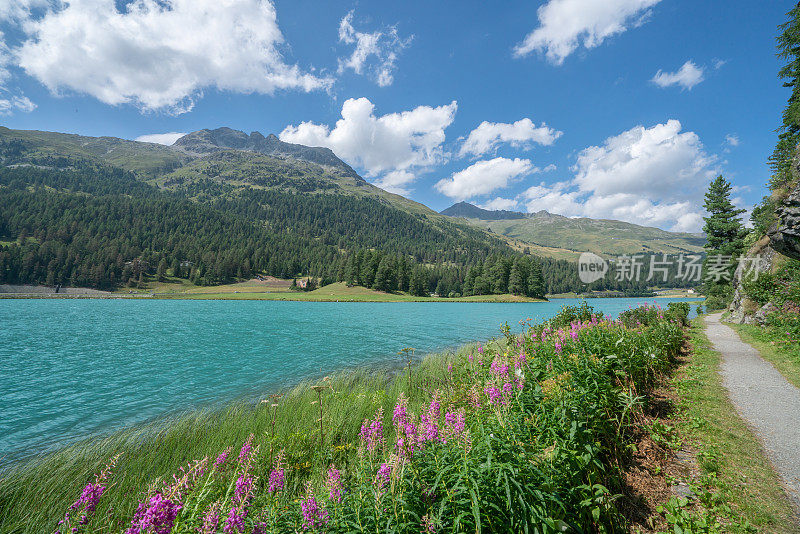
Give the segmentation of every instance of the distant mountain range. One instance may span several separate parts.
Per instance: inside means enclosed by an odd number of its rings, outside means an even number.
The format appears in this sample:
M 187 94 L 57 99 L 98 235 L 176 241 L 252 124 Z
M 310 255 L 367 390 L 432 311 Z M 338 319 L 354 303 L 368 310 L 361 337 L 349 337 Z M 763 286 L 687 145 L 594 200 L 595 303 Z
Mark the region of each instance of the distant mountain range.
M 669 232 L 658 228 L 641 226 L 616 220 L 565 217 L 544 211 L 527 214 L 513 211 L 497 210 L 486 210 L 465 202 L 460 202 L 442 211 L 441 214 L 456 218 L 462 218 L 474 226 L 504 237 L 517 248 L 529 245 L 539 254 L 555 257 L 569 257 L 581 252 L 589 251 L 599 254 L 613 256 L 624 254 L 655 253 L 692 253 L 701 252 L 706 241 L 703 234 Z

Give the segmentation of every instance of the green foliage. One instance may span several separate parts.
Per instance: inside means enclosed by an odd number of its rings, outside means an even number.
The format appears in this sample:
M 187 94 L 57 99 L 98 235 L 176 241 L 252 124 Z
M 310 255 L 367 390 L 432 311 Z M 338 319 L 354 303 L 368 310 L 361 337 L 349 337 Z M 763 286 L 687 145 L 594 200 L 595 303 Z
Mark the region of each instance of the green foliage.
M 259 409 L 244 408 L 166 424 L 155 434 L 129 433 L 48 457 L 4 475 L 0 483 L 0 530 L 24 533 L 50 530 L 108 456 L 122 453 L 96 509 L 79 528 L 80 533 L 120 532 L 128 527 L 140 501 L 144 511 L 155 498 L 179 507 L 170 531 L 180 533 L 196 532 L 215 505 L 222 520 L 212 532 L 220 532 L 233 516 L 242 516 L 245 532 L 292 532 L 308 529 L 311 518 L 324 519 L 326 532 L 378 531 L 410 533 L 428 529 L 452 532 L 620 532 L 626 523 L 615 503 L 622 490 L 620 463 L 634 419 L 625 416 L 626 404 L 619 401 L 627 391 L 647 392 L 659 374 L 668 371 L 684 340 L 678 324 L 663 320 L 635 329 L 594 317 L 590 308 L 568 310 L 563 317 L 590 317 L 590 322 L 571 322 L 569 331 L 534 328 L 523 334 L 454 355 L 426 360 L 410 381 L 380 377 L 333 378 L 314 388 L 299 388 Z M 231 446 L 228 459 L 214 466 L 217 455 Z M 269 488 L 280 468 L 282 484 Z M 28 507 L 33 494 L 39 504 L 32 512 Z M 681 519 L 687 528 L 702 523 Z
M 800 138 L 800 87 L 798 83 L 800 76 L 800 7 L 796 6 L 787 13 L 787 21 L 779 27 L 781 32 L 777 39 L 778 58 L 786 62 L 779 72 L 779 77 L 783 82 L 783 87 L 792 88 L 787 104 L 782 113 L 781 125 L 778 129 L 779 137 L 777 144 L 769 161 L 773 174 L 770 181 L 770 189 L 776 191 L 793 181 L 792 164 L 796 147 Z

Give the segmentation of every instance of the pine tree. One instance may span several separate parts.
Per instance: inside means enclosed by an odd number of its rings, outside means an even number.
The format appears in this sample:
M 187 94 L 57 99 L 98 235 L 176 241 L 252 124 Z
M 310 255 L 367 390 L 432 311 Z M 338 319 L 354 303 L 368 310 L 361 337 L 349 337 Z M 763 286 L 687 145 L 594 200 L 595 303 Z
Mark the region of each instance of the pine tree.
M 524 295 L 527 291 L 526 282 L 527 274 L 527 270 L 523 264 L 523 258 L 517 258 L 513 264 L 509 275 L 508 288 L 508 292 L 515 295 Z
M 706 234 L 708 240 L 704 247 L 709 250 L 738 257 L 743 248 L 744 228 L 739 216 L 747 210 L 737 209 L 730 200 L 731 184 L 720 175 L 712 181 L 705 195 L 704 207 L 708 213 L 709 217 L 704 217 L 705 223 L 703 230 Z
M 544 298 L 546 293 L 546 288 L 543 276 L 542 267 L 541 263 L 538 260 L 534 259 L 531 263 L 528 281 L 528 296 L 534 298 Z
M 800 72 L 800 3 L 787 13 L 788 20 L 778 28 L 781 32 L 777 39 L 778 58 L 787 62 L 779 72 L 779 78 L 784 81 L 783 86 L 792 89 L 787 105 L 782 114 L 782 123 L 779 129 L 779 140 L 769 160 L 770 165 L 773 171 L 770 186 L 773 190 L 782 186 L 791 180 L 791 164 L 795 149 L 800 139 Z

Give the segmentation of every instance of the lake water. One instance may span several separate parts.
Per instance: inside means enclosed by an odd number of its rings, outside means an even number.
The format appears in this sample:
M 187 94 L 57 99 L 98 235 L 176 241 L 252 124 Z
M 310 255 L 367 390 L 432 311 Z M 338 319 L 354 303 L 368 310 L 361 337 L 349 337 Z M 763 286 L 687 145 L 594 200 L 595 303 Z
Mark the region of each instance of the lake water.
M 264 395 L 306 379 L 353 367 L 386 365 L 398 361 L 397 352 L 404 347 L 415 347 L 419 355 L 497 336 L 504 321 L 519 330 L 519 321 L 528 318 L 538 321 L 555 315 L 561 306 L 579 303 L 578 299 L 560 299 L 545 303 L 505 304 L 483 303 L 354 303 L 239 301 L 139 300 L 46 300 L 0 299 L 0 463 L 91 435 L 142 422 L 172 412 L 217 405 L 242 397 Z M 613 316 L 648 299 L 593 299 L 588 302 L 596 309 Z M 660 305 L 680 299 L 656 299 Z

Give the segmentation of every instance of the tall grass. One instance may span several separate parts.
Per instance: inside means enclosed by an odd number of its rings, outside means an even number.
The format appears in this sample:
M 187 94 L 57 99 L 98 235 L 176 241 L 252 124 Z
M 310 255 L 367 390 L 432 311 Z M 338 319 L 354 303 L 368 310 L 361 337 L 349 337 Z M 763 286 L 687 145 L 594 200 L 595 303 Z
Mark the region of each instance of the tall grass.
M 655 309 L 628 312 L 618 321 L 605 321 L 587 308 L 567 308 L 548 324 L 531 327 L 520 337 L 506 330 L 496 342 L 426 358 L 408 374 L 356 372 L 302 385 L 259 406 L 238 404 L 222 411 L 204 412 L 122 432 L 100 441 L 80 444 L 13 469 L 0 479 L 0 532 L 24 533 L 78 528 L 76 532 L 220 532 L 373 531 L 377 532 L 462 531 L 512 532 L 619 531 L 625 522 L 613 505 L 620 486 L 619 462 L 626 453 L 625 432 L 638 399 L 671 364 L 683 341 L 681 309 L 666 315 Z M 118 454 L 118 460 L 106 478 L 94 478 Z

